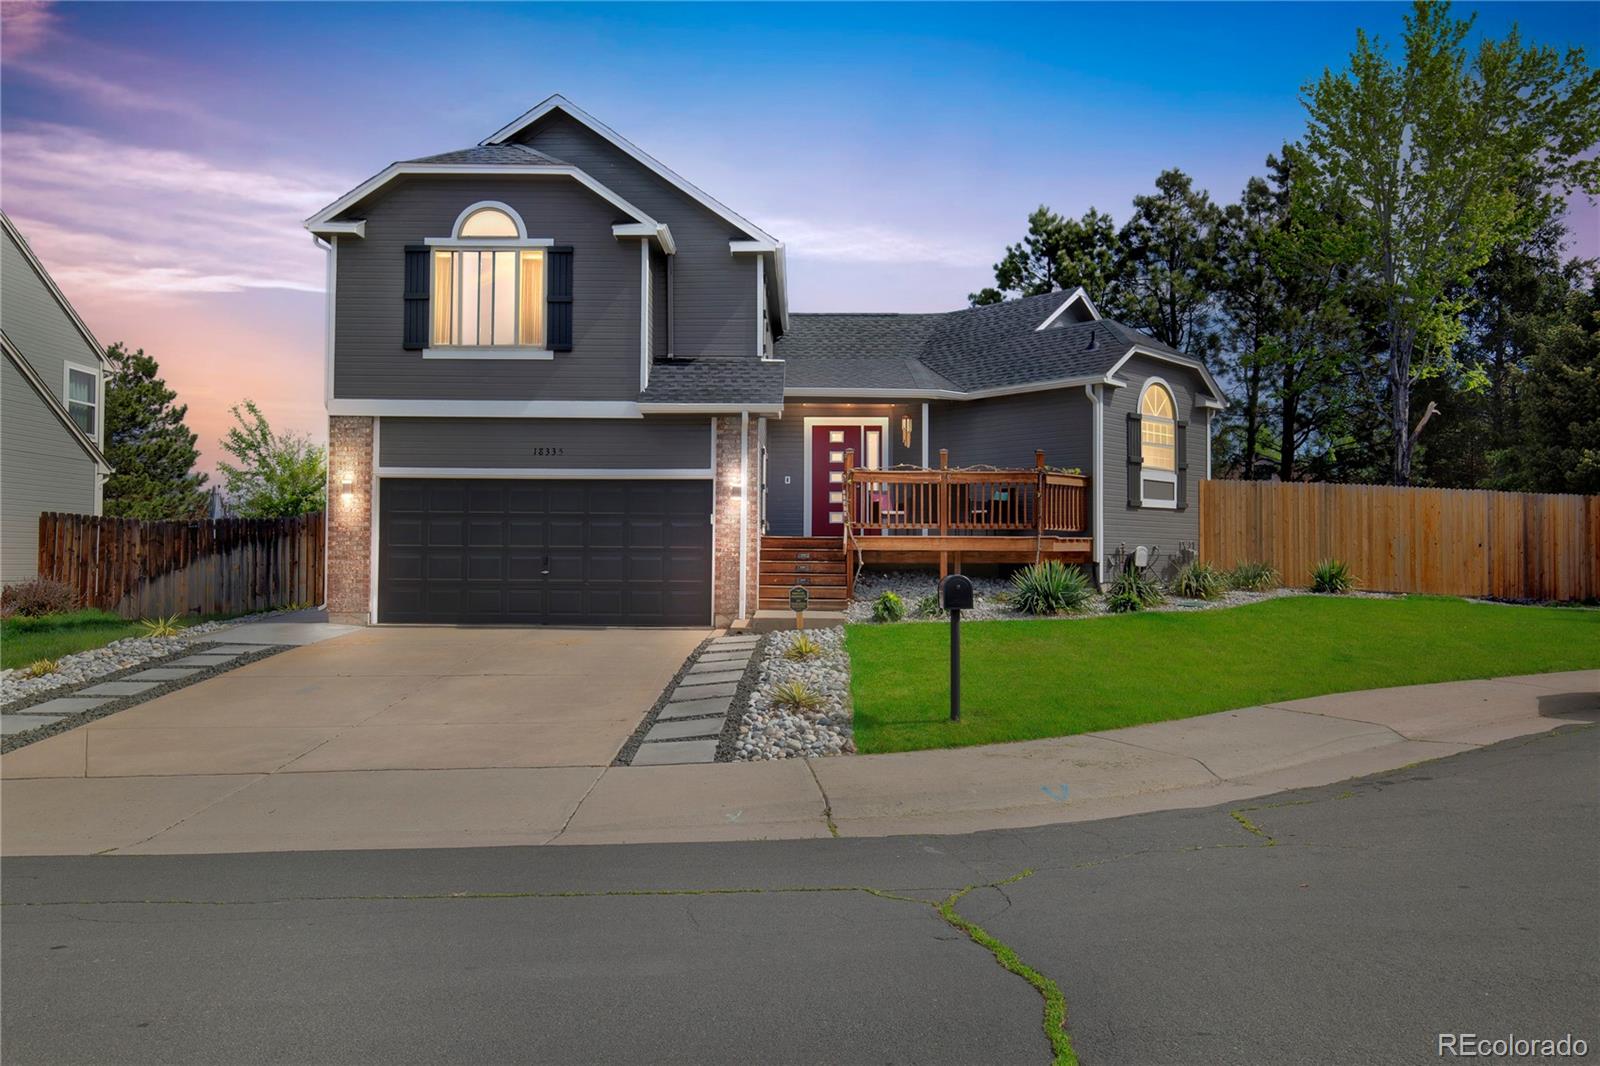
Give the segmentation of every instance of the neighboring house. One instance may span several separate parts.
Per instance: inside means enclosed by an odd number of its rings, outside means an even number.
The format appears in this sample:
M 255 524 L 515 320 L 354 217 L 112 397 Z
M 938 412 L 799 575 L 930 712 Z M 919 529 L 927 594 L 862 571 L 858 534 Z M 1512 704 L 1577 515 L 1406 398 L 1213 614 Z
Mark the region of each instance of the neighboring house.
M 50 511 L 100 515 L 104 480 L 112 471 L 104 456 L 103 395 L 105 360 L 103 349 L 44 268 L 8 216 L 0 213 L 4 249 L 0 251 L 0 346 L 4 353 L 0 400 L 0 581 L 7 584 L 37 576 L 39 514 Z
M 473 147 L 391 165 L 306 221 L 328 248 L 327 403 L 330 419 L 329 611 L 345 621 L 698 625 L 746 618 L 802 583 L 825 605 L 843 597 L 848 559 L 952 566 L 1053 557 L 1102 567 L 1142 545 L 1169 557 L 1197 538 L 1196 481 L 1205 474 L 1210 414 L 1223 397 L 1204 367 L 1137 332 L 1104 319 L 1080 290 L 943 314 L 789 314 L 783 244 L 558 95 L 553 96 Z M 979 466 L 1016 468 L 994 475 L 954 471 Z

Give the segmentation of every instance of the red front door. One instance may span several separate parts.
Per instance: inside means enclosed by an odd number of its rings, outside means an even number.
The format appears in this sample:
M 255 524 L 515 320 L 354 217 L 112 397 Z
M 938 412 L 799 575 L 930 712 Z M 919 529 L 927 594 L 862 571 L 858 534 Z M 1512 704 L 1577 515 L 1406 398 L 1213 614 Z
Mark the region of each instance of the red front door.
M 845 452 L 853 448 L 858 465 L 867 465 L 862 463 L 862 428 L 858 425 L 817 425 L 812 428 L 811 443 L 811 536 L 843 536 Z

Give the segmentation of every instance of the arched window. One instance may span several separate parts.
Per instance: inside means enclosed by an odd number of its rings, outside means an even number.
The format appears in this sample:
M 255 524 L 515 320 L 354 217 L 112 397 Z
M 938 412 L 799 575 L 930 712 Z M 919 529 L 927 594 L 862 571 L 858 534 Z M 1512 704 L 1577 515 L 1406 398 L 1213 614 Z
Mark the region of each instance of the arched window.
M 467 206 L 458 217 L 449 240 L 433 240 L 431 297 L 432 347 L 445 356 L 451 349 L 537 352 L 545 347 L 546 285 L 546 246 L 550 241 L 529 241 L 522 219 L 511 207 L 501 202 L 483 201 Z
M 1147 386 L 1140 400 L 1142 460 L 1147 469 L 1176 472 L 1176 409 L 1171 392 L 1162 384 L 1152 383 Z

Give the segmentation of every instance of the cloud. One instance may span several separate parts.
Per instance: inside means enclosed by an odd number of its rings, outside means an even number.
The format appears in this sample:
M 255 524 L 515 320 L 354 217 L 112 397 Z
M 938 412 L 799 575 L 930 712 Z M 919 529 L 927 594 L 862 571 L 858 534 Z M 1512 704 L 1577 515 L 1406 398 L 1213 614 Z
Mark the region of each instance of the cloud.
M 769 229 L 784 240 L 792 256 L 861 263 L 910 264 L 967 267 L 986 264 L 993 259 L 993 249 L 983 244 L 951 238 L 945 235 L 927 235 L 870 224 L 838 223 L 793 218 L 772 220 Z
M 54 35 L 58 26 L 57 16 L 49 3 L 32 0 L 9 0 L 0 6 L 0 41 L 3 45 L 0 55 L 8 64 L 24 55 L 35 51 Z
M 80 291 L 103 289 L 170 297 L 191 293 L 223 293 L 265 289 L 322 291 L 323 263 L 300 222 L 353 182 L 309 173 L 294 163 L 269 161 L 252 168 L 221 165 L 187 152 L 120 143 L 75 127 L 41 124 L 7 132 L 0 151 L 5 170 L 5 205 L 58 280 Z

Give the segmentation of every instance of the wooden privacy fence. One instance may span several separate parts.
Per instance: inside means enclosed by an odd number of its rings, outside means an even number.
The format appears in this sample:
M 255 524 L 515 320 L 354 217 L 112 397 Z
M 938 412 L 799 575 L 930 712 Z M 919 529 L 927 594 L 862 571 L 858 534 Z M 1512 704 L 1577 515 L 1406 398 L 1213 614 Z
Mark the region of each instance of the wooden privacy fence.
M 1225 569 L 1246 561 L 1264 561 L 1278 569 L 1287 585 L 1307 584 L 1312 568 L 1322 559 L 1336 558 L 1348 563 L 1361 588 L 1384 591 L 1546 600 L 1584 600 L 1600 596 L 1600 497 L 1380 486 L 1231 481 L 1201 481 L 1199 558 Z
M 38 569 L 40 576 L 62 581 L 75 589 L 84 606 L 111 610 L 130 618 L 196 613 L 207 614 L 238 613 L 297 604 L 317 604 L 323 601 L 325 525 L 322 512 L 292 518 L 155 521 L 45 512 L 40 516 Z

